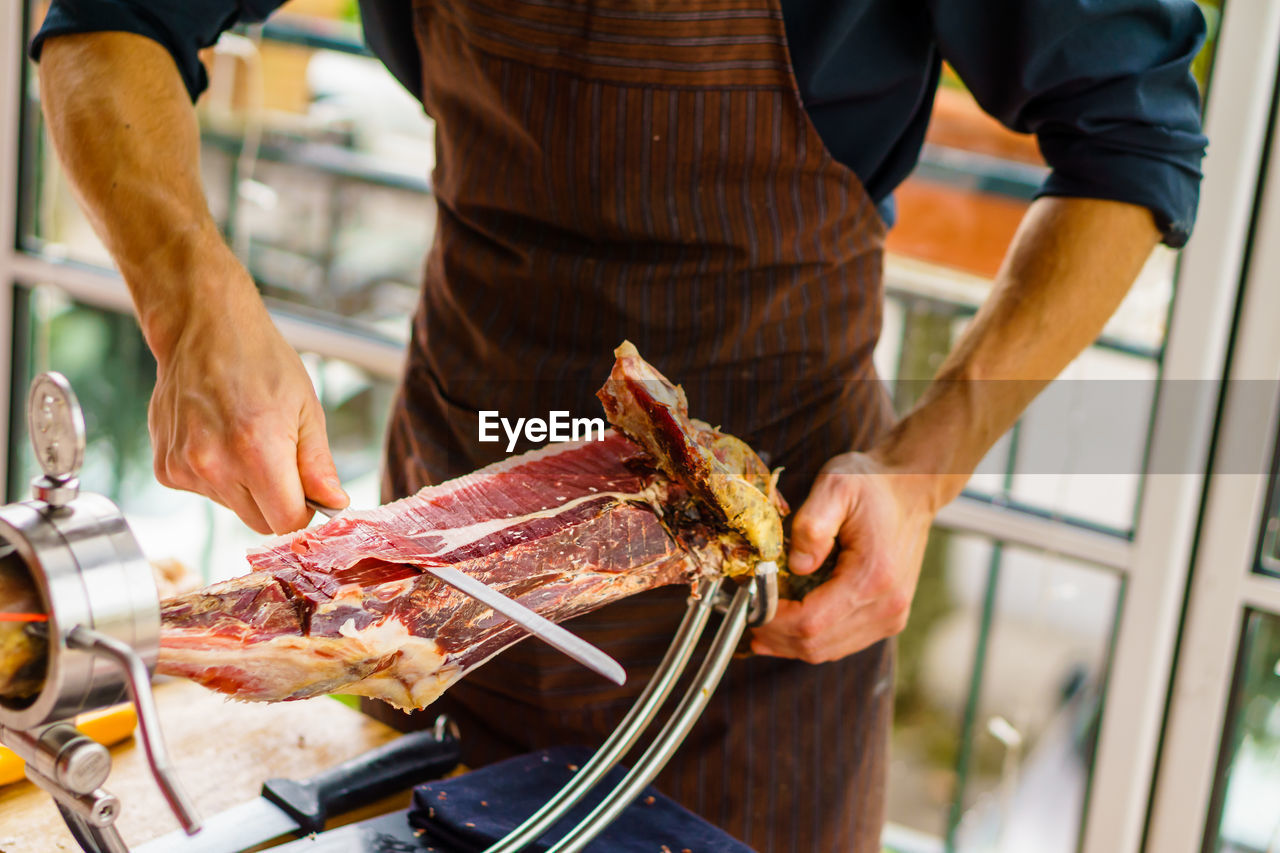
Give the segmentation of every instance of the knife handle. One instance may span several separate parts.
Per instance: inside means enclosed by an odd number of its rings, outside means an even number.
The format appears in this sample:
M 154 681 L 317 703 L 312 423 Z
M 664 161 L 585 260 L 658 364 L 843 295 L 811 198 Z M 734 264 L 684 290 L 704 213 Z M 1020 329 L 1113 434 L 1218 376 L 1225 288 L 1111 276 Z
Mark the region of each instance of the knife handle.
M 460 760 L 461 748 L 458 736 L 446 726 L 438 726 L 439 733 L 429 730 L 406 734 L 378 748 L 358 756 L 305 780 L 278 778 L 268 779 L 263 785 L 262 796 L 282 809 L 298 822 L 300 835 L 323 831 L 328 815 L 341 813 L 373 802 L 419 783 L 439 777 L 456 767 Z

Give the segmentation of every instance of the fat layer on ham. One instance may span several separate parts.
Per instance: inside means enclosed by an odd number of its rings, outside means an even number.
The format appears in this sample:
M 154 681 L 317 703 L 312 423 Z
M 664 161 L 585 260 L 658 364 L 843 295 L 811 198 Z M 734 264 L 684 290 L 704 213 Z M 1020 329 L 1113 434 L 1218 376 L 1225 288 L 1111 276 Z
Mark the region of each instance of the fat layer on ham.
M 639 592 L 708 575 L 750 573 L 756 559 L 775 557 L 781 544 L 780 516 L 787 508 L 774 487 L 776 478 L 743 442 L 689 419 L 683 393 L 643 360 L 626 342 L 600 395 L 610 420 L 623 431 L 608 431 L 603 440 L 555 444 L 503 461 L 373 510 L 347 512 L 324 524 L 277 539 L 249 555 L 250 574 L 164 601 L 159 672 L 187 677 L 241 700 L 280 701 L 339 691 L 378 698 L 402 708 L 422 708 L 469 671 L 527 635 L 522 628 L 425 572 L 422 566 L 445 565 L 463 571 L 552 620 L 563 621 Z

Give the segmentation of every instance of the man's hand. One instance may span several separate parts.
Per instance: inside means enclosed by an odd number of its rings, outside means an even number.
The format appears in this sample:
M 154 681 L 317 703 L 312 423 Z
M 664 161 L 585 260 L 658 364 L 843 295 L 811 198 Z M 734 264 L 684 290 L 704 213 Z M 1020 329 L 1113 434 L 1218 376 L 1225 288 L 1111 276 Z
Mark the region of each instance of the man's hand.
M 928 532 L 934 516 L 927 490 L 928 475 L 896 473 L 870 454 L 848 453 L 831 459 L 817 477 L 809 496 L 793 519 L 789 570 L 799 575 L 812 573 L 838 544 L 840 550 L 832 577 L 799 602 L 781 600 L 775 619 L 755 631 L 751 649 L 757 653 L 820 663 L 840 659 L 904 629 L 921 567 Z
M 328 506 L 347 506 L 327 443 L 323 411 L 299 357 L 276 330 L 256 294 L 234 311 L 215 315 L 205 310 L 188 319 L 165 354 L 159 355 L 157 384 L 148 410 L 156 477 L 164 485 L 200 493 L 234 510 L 245 523 L 259 533 L 285 533 L 305 526 L 313 514 L 303 504 L 307 495 Z

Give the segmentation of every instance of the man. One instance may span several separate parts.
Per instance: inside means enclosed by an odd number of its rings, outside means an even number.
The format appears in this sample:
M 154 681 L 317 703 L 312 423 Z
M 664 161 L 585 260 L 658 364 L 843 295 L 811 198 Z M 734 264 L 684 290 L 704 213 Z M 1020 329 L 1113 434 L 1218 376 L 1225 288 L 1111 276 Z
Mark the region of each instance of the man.
M 743 438 L 786 469 L 781 487 L 795 506 L 789 568 L 807 574 L 836 552 L 833 576 L 754 634 L 751 657 L 735 662 L 708 712 L 658 783 L 679 800 L 761 850 L 879 850 L 894 636 L 905 625 L 931 520 L 1035 394 L 1099 333 L 1158 239 L 1180 246 L 1194 218 L 1202 150 L 1197 90 L 1187 70 L 1204 32 L 1191 0 L 955 0 L 914 3 L 884 0 L 363 0 L 367 41 L 438 122 L 435 190 L 441 215 L 388 443 L 387 499 L 494 460 L 494 445 L 477 443 L 476 411 L 496 408 L 508 417 L 596 414 L 591 392 L 607 372 L 610 349 L 624 338 L 687 390 L 697 415 Z M 247 273 L 225 245 L 207 211 L 197 173 L 198 133 L 189 101 L 205 86 L 196 51 L 234 21 L 264 18 L 274 0 L 56 0 L 35 42 L 48 127 L 73 183 L 129 286 L 160 372 L 150 411 L 158 479 L 218 499 L 259 532 L 294 530 L 309 520 L 302 498 L 344 505 L 326 443 L 322 413 L 298 359 L 274 329 Z M 918 406 L 896 424 L 870 361 L 880 327 L 880 254 L 894 188 L 916 161 L 943 57 L 950 62 L 987 110 L 1014 128 L 1036 132 L 1053 173 L 1025 218 L 989 297 Z M 537 644 L 521 644 L 456 687 L 440 704 L 460 717 L 471 764 L 550 743 L 600 740 L 649 673 L 682 610 L 679 593 L 657 591 L 577 621 L 574 628 L 627 662 L 634 687 L 613 690 Z

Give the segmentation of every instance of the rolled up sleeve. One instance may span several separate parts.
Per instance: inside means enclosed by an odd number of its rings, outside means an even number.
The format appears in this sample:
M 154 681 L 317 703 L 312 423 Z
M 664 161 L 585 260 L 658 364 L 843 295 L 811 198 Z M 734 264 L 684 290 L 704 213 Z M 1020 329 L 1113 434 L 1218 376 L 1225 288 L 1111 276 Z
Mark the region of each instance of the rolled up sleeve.
M 152 39 L 166 48 L 172 56 L 193 102 L 208 85 L 207 75 L 198 55 L 198 51 L 213 44 L 222 32 L 239 22 L 251 23 L 265 19 L 284 0 L 122 0 L 53 0 L 45 19 L 30 45 L 30 57 L 38 62 L 45 40 L 54 36 L 78 33 L 110 31 L 134 33 Z
M 1150 208 L 1168 246 L 1184 245 L 1194 224 L 1206 140 L 1201 131 L 1200 93 L 1189 68 L 1204 39 L 1205 23 L 1193 0 L 934 0 L 931 5 L 939 48 L 984 109 L 1013 130 L 1035 133 L 1051 172 L 1040 194 L 1120 200 Z

